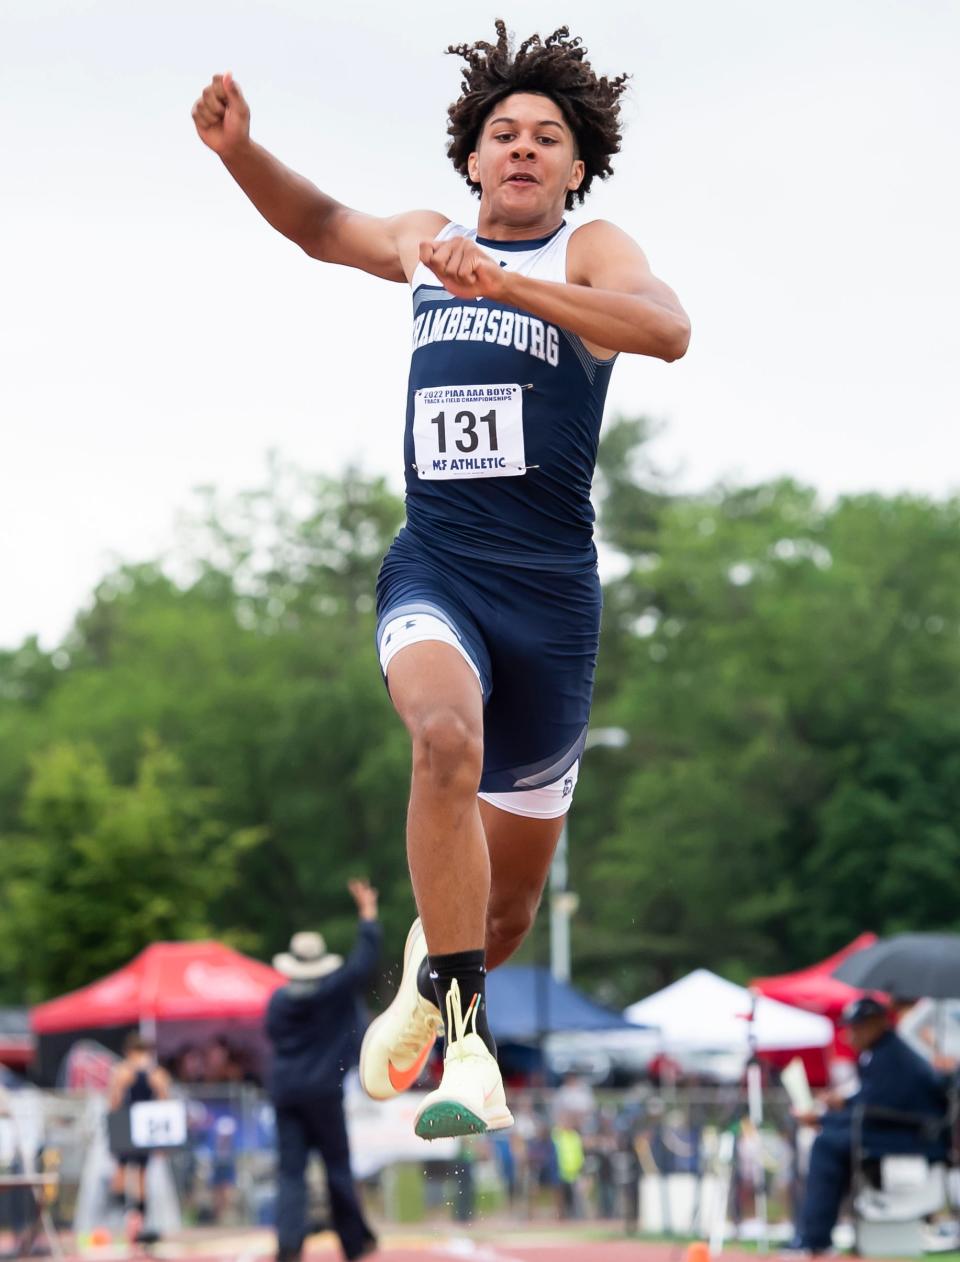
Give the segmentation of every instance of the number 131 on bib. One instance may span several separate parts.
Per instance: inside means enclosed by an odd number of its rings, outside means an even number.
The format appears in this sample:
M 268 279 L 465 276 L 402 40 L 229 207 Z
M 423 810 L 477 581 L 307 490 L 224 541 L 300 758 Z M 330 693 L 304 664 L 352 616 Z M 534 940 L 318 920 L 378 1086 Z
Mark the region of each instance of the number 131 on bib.
M 522 392 L 518 384 L 446 386 L 416 390 L 414 397 L 413 433 L 417 474 L 424 479 L 445 479 L 514 476 L 525 474 Z

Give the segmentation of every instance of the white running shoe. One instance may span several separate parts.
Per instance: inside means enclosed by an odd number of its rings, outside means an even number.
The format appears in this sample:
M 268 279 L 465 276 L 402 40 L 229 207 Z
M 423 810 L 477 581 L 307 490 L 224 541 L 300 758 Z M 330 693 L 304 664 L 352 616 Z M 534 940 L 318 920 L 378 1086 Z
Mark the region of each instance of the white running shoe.
M 476 1012 L 479 996 L 474 995 L 465 1015 L 461 1010 L 459 983 L 454 979 L 446 997 L 448 1043 L 445 1054 L 441 1085 L 424 1099 L 415 1119 L 416 1135 L 428 1139 L 465 1135 L 503 1129 L 512 1125 L 514 1120 L 507 1106 L 501 1075 L 496 1060 L 476 1031 Z
M 369 1025 L 362 1042 L 359 1067 L 360 1081 L 367 1094 L 376 1101 L 390 1099 L 411 1087 L 420 1075 L 436 1039 L 443 1029 L 440 1012 L 436 1005 L 421 996 L 416 985 L 419 966 L 428 953 L 421 922 L 417 917 L 408 933 L 404 950 L 402 978 L 395 997 L 387 1009 Z

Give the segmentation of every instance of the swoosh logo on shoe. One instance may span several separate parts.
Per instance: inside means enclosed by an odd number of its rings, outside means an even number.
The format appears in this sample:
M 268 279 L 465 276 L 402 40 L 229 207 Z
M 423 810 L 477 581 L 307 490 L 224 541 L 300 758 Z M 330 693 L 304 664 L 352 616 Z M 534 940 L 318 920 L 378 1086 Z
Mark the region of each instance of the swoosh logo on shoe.
M 388 1060 L 388 1078 L 393 1088 L 398 1092 L 402 1092 L 408 1089 L 416 1080 L 419 1076 L 435 1042 L 434 1036 L 426 1045 L 416 1060 L 408 1069 L 403 1070 L 396 1068 L 392 1062 Z

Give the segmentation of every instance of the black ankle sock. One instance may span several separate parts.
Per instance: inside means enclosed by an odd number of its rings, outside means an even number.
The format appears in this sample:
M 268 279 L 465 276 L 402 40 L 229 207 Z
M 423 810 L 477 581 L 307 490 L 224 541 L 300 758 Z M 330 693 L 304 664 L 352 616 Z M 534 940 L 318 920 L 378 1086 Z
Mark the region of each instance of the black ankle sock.
M 479 995 L 476 1005 L 476 1032 L 492 1054 L 496 1056 L 496 1045 L 489 1028 L 486 1009 L 485 988 L 486 971 L 484 949 L 479 949 L 442 955 L 432 955 L 428 957 L 431 977 L 435 990 L 435 996 L 445 1023 L 446 1021 L 446 996 L 454 979 L 458 981 L 461 997 L 461 1009 L 465 1014 L 474 995 Z M 447 1029 L 446 1035 L 448 1042 L 453 1032 Z
M 419 967 L 417 977 L 417 988 L 421 997 L 427 1000 L 432 1004 L 436 1004 L 437 1000 L 436 989 L 431 978 L 430 956 L 425 956 Z

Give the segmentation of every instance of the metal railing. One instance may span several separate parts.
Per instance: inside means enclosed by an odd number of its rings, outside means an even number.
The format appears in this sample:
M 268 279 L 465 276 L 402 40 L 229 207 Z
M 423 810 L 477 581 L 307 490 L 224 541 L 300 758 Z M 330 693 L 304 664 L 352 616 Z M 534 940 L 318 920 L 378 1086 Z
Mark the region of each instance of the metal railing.
M 412 1221 L 434 1215 L 522 1220 L 570 1217 L 621 1221 L 627 1229 L 679 1235 L 706 1229 L 705 1218 L 725 1210 L 718 1202 L 725 1175 L 731 1175 L 727 1211 L 734 1222 L 747 1226 L 757 1213 L 756 1190 L 763 1186 L 772 1218 L 786 1222 L 792 1215 L 797 1173 L 793 1125 L 785 1095 L 773 1090 L 764 1096 L 765 1121 L 758 1135 L 746 1118 L 746 1098 L 739 1088 L 596 1090 L 572 1083 L 555 1090 L 511 1090 L 510 1100 L 517 1124 L 509 1131 L 439 1147 L 408 1138 L 403 1120 L 395 1127 L 388 1113 L 348 1091 L 348 1115 L 358 1175 L 372 1213 L 382 1221 Z M 253 1085 L 225 1084 L 180 1089 L 187 1106 L 188 1143 L 162 1159 L 182 1224 L 267 1225 L 273 1223 L 275 1159 L 273 1110 L 266 1095 Z M 112 1166 L 105 1147 L 103 1097 L 87 1094 L 30 1091 L 17 1096 L 17 1125 L 24 1144 L 18 1163 L 28 1169 L 39 1153 L 54 1153 L 62 1181 L 56 1210 L 59 1221 L 87 1229 L 99 1219 Z M 322 1167 L 317 1162 L 310 1175 L 311 1214 L 318 1222 L 326 1218 Z M 10 1163 L 9 1143 L 0 1127 L 0 1170 Z M 726 1163 L 720 1138 L 733 1133 L 732 1160 Z

